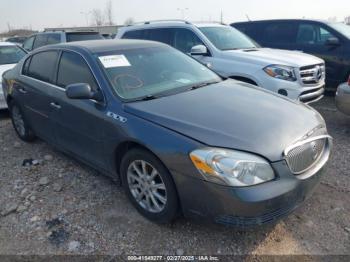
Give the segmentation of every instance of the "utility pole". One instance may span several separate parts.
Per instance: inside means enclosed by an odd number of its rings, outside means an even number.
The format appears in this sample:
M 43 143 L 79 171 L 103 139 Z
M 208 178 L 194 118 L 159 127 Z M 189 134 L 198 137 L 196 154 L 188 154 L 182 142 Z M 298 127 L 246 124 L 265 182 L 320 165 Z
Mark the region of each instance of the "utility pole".
M 221 24 L 224 24 L 223 19 L 223 11 L 221 10 L 220 20 Z

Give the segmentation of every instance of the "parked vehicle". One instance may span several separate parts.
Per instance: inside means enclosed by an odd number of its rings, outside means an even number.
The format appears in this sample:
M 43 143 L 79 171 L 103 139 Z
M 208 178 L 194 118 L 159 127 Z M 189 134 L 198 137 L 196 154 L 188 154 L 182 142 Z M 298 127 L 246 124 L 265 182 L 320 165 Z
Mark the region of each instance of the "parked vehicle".
M 254 42 L 243 34 L 229 26 L 214 23 L 206 24 L 193 24 L 189 22 L 179 21 L 154 21 L 132 26 L 124 27 L 118 31 L 117 38 L 130 39 L 141 39 L 159 41 L 170 45 L 185 53 L 190 54 L 199 61 L 212 69 L 223 77 L 236 79 L 242 81 L 261 87 L 288 97 L 292 99 L 308 103 L 316 101 L 323 97 L 325 80 L 324 61 L 315 57 L 309 55 L 293 52 L 261 48 Z
M 225 80 L 190 57 L 164 44 L 153 42 L 129 40 L 100 40 L 48 46 L 35 51 L 4 75 L 3 86 L 15 130 L 22 140 L 31 141 L 37 136 L 104 173 L 121 180 L 129 199 L 140 213 L 150 220 L 163 223 L 174 220 L 181 212 L 187 217 L 198 217 L 221 223 L 243 227 L 272 222 L 289 213 L 305 199 L 319 182 L 330 154 L 332 139 L 327 133 L 325 122 L 319 113 L 307 106 L 245 83 L 232 80 Z
M 1 77 L 5 71 L 6 71 L 13 68 L 26 54 L 25 50 L 24 50 L 15 44 L 7 42 L 0 42 L 0 87 L 1 85 Z M 0 110 L 3 109 L 7 108 L 7 107 L 2 88 L 0 88 Z
M 277 20 L 255 21 L 235 23 L 231 25 L 249 36 L 261 45 L 265 47 L 277 48 L 289 50 L 297 50 L 314 55 L 325 60 L 326 64 L 326 83 L 327 89 L 335 90 L 338 85 L 346 81 L 350 71 L 350 26 L 340 23 L 325 22 L 321 21 L 299 19 Z
M 79 41 L 93 40 L 104 39 L 102 35 L 98 32 L 94 31 L 44 31 L 46 32 L 41 32 L 33 35 L 29 37 L 23 44 L 23 48 L 30 52 L 31 51 L 37 48 L 48 45 L 60 43 Z
M 350 75 L 347 82 L 340 85 L 339 86 L 336 93 L 336 105 L 339 111 L 340 111 L 345 114 L 350 115 Z
M 6 42 L 9 42 L 18 44 L 22 45 L 27 38 L 26 36 L 14 36 L 16 37 L 11 37 L 6 39 Z

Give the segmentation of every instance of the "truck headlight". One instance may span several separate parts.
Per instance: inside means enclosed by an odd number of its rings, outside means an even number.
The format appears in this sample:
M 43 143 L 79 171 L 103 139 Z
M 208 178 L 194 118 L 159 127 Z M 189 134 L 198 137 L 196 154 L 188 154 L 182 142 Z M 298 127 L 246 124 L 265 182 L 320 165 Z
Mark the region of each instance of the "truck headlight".
M 290 81 L 295 81 L 297 80 L 295 72 L 293 67 L 286 66 L 280 65 L 270 65 L 266 67 L 263 70 L 270 76 L 278 79 Z
M 238 151 L 216 148 L 205 148 L 196 150 L 190 153 L 190 157 L 193 163 L 200 173 L 201 173 L 205 180 L 219 184 L 237 187 L 245 187 L 260 184 L 274 179 L 275 175 L 271 166 L 267 161 L 260 157 L 255 155 Z

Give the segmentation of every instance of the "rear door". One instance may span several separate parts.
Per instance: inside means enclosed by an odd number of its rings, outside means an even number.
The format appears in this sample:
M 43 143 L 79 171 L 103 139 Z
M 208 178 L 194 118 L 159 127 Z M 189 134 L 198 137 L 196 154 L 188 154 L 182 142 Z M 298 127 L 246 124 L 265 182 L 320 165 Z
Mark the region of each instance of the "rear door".
M 86 83 L 90 85 L 93 90 L 99 90 L 99 86 L 88 64 L 80 54 L 69 51 L 63 51 L 61 55 L 58 67 L 56 84 L 58 87 L 55 91 L 54 99 L 51 101 L 55 106 L 52 116 L 55 126 L 55 134 L 58 144 L 66 150 L 76 155 L 84 160 L 97 165 L 103 167 L 107 157 L 104 155 L 103 144 L 104 125 L 106 124 L 103 119 L 106 113 L 104 104 L 91 100 L 76 100 L 70 99 L 66 96 L 65 91 L 66 87 L 71 84 L 82 83 Z
M 53 83 L 57 65 L 58 57 L 58 51 L 45 51 L 32 55 L 25 61 L 22 72 L 18 82 L 14 86 L 16 94 L 16 99 L 19 99 L 20 104 L 23 106 L 24 113 L 30 122 L 35 133 L 46 140 L 54 142 L 53 127 L 50 117 L 51 110 L 50 101 L 53 94 L 51 89 L 55 89 Z

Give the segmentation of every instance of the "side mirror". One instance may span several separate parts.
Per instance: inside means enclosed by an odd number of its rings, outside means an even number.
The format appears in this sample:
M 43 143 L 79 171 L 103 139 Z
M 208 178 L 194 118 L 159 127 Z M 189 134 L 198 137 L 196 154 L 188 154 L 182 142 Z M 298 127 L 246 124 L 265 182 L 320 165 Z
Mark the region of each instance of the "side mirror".
M 85 83 L 78 83 L 76 84 L 72 84 L 67 86 L 66 89 L 66 96 L 71 99 L 93 99 L 100 102 L 101 101 L 103 100 L 99 92 L 93 92 L 89 84 Z
M 194 56 L 203 56 L 208 55 L 208 50 L 206 46 L 202 45 L 197 45 L 193 47 L 192 47 L 191 51 L 191 55 Z
M 331 37 L 326 40 L 326 45 L 333 46 L 338 46 L 340 43 L 339 39 L 335 37 Z

